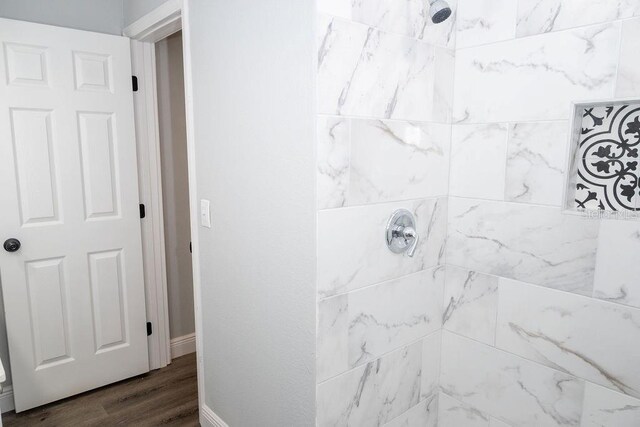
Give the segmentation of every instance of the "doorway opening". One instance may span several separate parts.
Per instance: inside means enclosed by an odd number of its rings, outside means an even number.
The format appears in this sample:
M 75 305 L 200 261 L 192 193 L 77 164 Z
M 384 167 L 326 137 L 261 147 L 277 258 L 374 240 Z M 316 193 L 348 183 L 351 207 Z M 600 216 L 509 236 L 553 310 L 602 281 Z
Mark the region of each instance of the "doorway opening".
M 193 275 L 191 251 L 187 139 L 184 88 L 184 73 L 182 43 L 182 32 L 179 31 L 155 43 L 157 102 L 162 192 L 162 206 L 169 324 L 170 350 L 171 359 L 195 352 L 195 326 L 193 288 Z

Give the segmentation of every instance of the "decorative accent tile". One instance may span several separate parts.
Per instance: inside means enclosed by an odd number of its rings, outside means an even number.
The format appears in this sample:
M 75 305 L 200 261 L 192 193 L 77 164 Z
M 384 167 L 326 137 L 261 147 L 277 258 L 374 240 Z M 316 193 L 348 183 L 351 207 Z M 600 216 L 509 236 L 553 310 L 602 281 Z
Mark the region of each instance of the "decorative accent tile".
M 638 149 L 640 145 L 640 104 L 618 104 L 609 105 L 579 106 L 581 118 L 578 140 L 578 147 L 575 158 L 577 173 L 575 185 L 574 209 L 596 209 L 610 211 L 633 211 L 640 210 L 640 169 L 638 165 Z

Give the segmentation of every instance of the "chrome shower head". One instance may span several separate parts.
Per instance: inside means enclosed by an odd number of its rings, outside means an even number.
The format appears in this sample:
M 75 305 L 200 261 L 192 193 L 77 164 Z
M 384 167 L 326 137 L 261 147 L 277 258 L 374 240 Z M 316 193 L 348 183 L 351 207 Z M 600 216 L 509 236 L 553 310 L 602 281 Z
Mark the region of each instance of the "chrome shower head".
M 450 16 L 452 12 L 450 7 L 445 0 L 429 0 L 430 6 L 430 12 L 431 18 L 433 23 L 437 24 L 445 21 Z

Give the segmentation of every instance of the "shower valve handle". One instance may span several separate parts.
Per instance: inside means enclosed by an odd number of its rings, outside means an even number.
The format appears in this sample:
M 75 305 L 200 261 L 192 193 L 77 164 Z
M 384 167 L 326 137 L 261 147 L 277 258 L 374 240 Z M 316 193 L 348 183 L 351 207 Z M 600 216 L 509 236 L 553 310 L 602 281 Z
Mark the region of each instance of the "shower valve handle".
M 417 248 L 419 237 L 415 227 L 415 218 L 412 212 L 405 209 L 399 209 L 393 213 L 388 222 L 385 233 L 386 241 L 388 248 L 394 253 L 400 254 L 406 252 L 409 257 L 413 257 Z
M 409 246 L 406 252 L 409 257 L 413 257 L 418 243 L 419 237 L 416 231 L 413 227 L 407 226 L 402 229 L 402 235 L 406 242 Z

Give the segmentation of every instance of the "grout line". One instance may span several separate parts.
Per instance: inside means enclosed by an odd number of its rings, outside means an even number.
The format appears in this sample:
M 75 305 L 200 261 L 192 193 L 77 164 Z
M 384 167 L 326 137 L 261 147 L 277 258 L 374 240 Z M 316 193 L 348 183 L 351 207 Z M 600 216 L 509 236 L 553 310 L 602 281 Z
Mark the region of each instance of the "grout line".
M 405 199 L 398 199 L 387 201 L 378 201 L 364 204 L 345 206 L 338 207 L 332 208 L 327 208 L 319 209 L 318 212 L 329 211 L 343 210 L 352 209 L 365 208 L 371 206 L 378 206 L 388 204 L 396 204 L 418 202 L 422 202 L 426 201 L 437 200 L 448 197 L 446 194 L 438 194 L 440 195 L 427 196 Z
M 535 203 L 504 200 L 493 199 L 477 197 L 463 196 L 453 195 L 449 195 L 449 198 L 455 199 L 477 201 L 482 202 L 499 203 L 506 204 L 515 205 L 519 207 L 525 206 L 530 207 L 537 207 L 541 208 L 556 209 L 561 213 L 565 212 L 560 205 L 547 205 Z M 588 219 L 585 216 L 584 219 Z
M 620 65 L 622 59 L 621 54 L 622 54 L 623 34 L 623 24 L 621 24 L 619 30 L 619 34 L 617 50 L 617 56 L 615 77 L 614 88 L 613 98 L 616 98 L 617 93 L 618 93 Z
M 517 279 L 501 276 L 491 273 L 482 272 L 475 269 L 450 263 L 446 263 L 445 267 L 452 267 L 481 274 L 487 276 L 499 279 L 510 280 L 526 286 L 534 287 L 540 290 L 546 290 L 550 292 L 558 292 L 569 296 L 586 298 L 595 302 L 612 305 L 614 307 L 618 307 L 622 306 L 632 311 L 640 311 L 640 307 L 636 307 L 624 304 L 622 304 L 578 293 L 560 289 L 554 288 Z M 500 283 L 498 283 L 498 287 L 500 287 Z
M 605 26 L 612 26 L 619 23 L 622 25 L 625 21 L 629 21 L 635 19 L 640 19 L 640 16 L 631 16 L 633 17 L 628 17 L 596 23 L 592 23 L 566 28 L 545 32 L 516 37 L 507 39 L 503 39 L 471 46 L 457 47 L 455 48 L 456 52 L 471 49 L 496 45 L 522 40 L 530 39 L 538 37 L 557 34 L 565 32 L 570 32 L 576 30 L 582 30 L 590 27 Z
M 316 116 L 320 117 L 349 119 L 353 120 L 372 121 L 395 122 L 406 124 L 412 124 L 419 125 L 423 124 L 438 125 L 449 126 L 453 123 L 449 122 L 440 120 L 408 119 L 400 118 L 389 118 L 377 116 L 367 116 L 363 115 L 361 116 L 350 114 L 321 113 L 320 113 L 317 111 Z
M 501 297 L 500 299 L 501 289 L 501 281 L 499 276 L 496 281 L 496 296 L 495 315 L 494 319 L 495 321 L 493 335 L 492 346 L 496 347 L 497 341 L 498 327 L 499 323 L 498 321 L 500 317 L 499 315 L 500 311 L 500 305 Z M 478 273 L 481 274 L 483 273 Z
M 387 284 L 390 282 L 401 280 L 407 278 L 411 276 L 435 271 L 443 267 L 445 264 L 436 264 L 436 265 L 425 268 L 393 278 L 374 283 L 333 295 L 325 297 L 321 297 L 317 298 L 317 303 L 323 302 L 330 299 L 345 296 L 377 286 Z
M 557 369 L 549 366 L 542 363 L 517 354 L 502 348 L 490 345 L 484 342 L 478 341 L 478 340 L 461 334 L 457 332 L 447 330 L 443 332 L 449 333 L 463 339 L 494 350 L 504 355 L 512 356 L 516 358 L 527 362 L 548 370 L 561 373 L 567 375 L 576 379 L 582 382 L 586 382 L 587 380 L 572 373 L 571 373 L 564 369 Z M 608 387 L 602 386 L 609 389 L 614 390 Z M 616 391 L 621 392 L 617 390 Z
M 438 392 L 437 390 L 432 393 L 420 401 L 420 395 L 419 397 L 419 401 L 414 405 L 395 417 L 387 421 L 383 424 L 382 423 L 382 427 L 384 427 L 398 419 L 414 409 L 418 406 L 428 401 L 432 401 L 433 399 L 437 397 Z M 437 414 L 436 412 L 436 416 L 437 418 Z
M 535 119 L 513 120 L 498 120 L 492 121 L 492 120 L 477 122 L 458 121 L 452 123 L 452 126 L 471 126 L 492 125 L 496 125 L 505 124 L 509 125 L 516 124 L 533 124 L 556 123 L 565 123 L 568 125 L 570 121 L 570 118 L 561 118 L 557 119 Z

